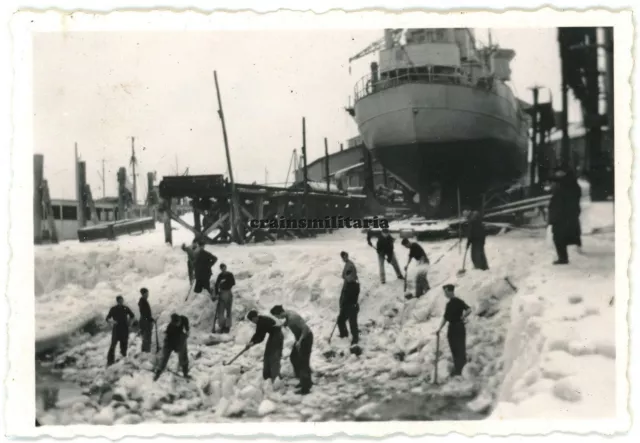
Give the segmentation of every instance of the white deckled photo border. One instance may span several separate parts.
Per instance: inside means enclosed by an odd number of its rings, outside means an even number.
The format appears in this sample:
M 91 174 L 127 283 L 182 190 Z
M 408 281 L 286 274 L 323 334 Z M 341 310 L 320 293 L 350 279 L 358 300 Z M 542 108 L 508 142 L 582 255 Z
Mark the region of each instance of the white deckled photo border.
M 455 13 L 414 11 L 400 13 L 371 10 L 356 12 L 332 11 L 325 13 L 283 11 L 262 14 L 251 12 L 219 12 L 208 14 L 193 11 L 173 12 L 165 10 L 127 11 L 105 13 L 45 11 L 41 12 L 26 11 L 15 14 L 11 22 L 13 41 L 13 137 L 11 149 L 10 238 L 11 259 L 7 285 L 10 308 L 8 347 L 8 372 L 4 410 L 5 434 L 9 436 L 69 438 L 77 436 L 119 438 L 126 436 L 262 436 L 317 437 L 337 435 L 380 437 L 402 434 L 409 436 L 443 435 L 453 432 L 464 435 L 542 435 L 557 431 L 585 434 L 594 432 L 609 434 L 625 431 L 631 422 L 628 407 L 629 320 L 631 237 L 630 224 L 632 209 L 630 197 L 633 156 L 631 139 L 632 115 L 633 18 L 631 12 L 614 12 L 602 9 L 567 11 L 546 8 L 535 11 L 479 12 Z M 31 211 L 33 186 L 31 177 L 33 146 L 32 72 L 33 68 L 32 32 L 123 31 L 186 31 L 260 29 L 369 29 L 425 27 L 479 27 L 485 28 L 584 26 L 613 26 L 615 45 L 615 184 L 618 191 L 615 208 L 616 250 L 616 358 L 617 418 L 604 420 L 537 420 L 515 421 L 499 420 L 419 422 L 358 422 L 312 423 L 196 424 L 162 424 L 126 426 L 103 426 L 81 425 L 34 428 L 35 394 L 34 340 L 35 335 L 33 226 L 23 221 L 24 213 Z

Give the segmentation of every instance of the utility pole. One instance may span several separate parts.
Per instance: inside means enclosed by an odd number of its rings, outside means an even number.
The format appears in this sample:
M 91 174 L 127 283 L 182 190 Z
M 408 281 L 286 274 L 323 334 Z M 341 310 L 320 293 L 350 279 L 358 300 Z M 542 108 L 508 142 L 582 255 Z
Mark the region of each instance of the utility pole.
M 137 160 L 135 154 L 135 147 L 134 142 L 135 138 L 131 136 L 131 144 L 132 154 L 130 162 L 132 167 L 133 181 L 133 204 L 136 205 L 137 203 L 137 187 L 136 170 Z
M 560 47 L 561 65 L 561 86 L 562 100 L 561 121 L 562 129 L 561 152 L 561 164 L 571 166 L 570 140 L 568 130 L 568 97 L 569 89 L 567 77 L 568 77 L 567 66 L 569 62 L 569 52 L 570 50 L 566 41 L 565 30 L 561 28 L 558 31 L 558 39 Z
M 330 193 L 330 172 L 329 163 L 328 142 L 326 136 L 324 139 L 325 149 L 325 169 L 326 183 L 327 193 Z
M 218 114 L 221 121 L 227 164 L 231 187 L 232 213 L 232 218 L 231 222 L 232 234 L 235 238 L 235 241 L 240 244 L 244 244 L 244 238 L 238 230 L 240 223 L 239 205 L 233 174 L 227 135 L 225 122 L 217 76 L 217 72 L 214 70 L 214 82 L 215 82 L 217 98 L 219 107 Z
M 306 140 L 306 120 L 304 116 L 302 119 L 302 146 L 303 168 L 303 200 L 305 208 L 305 218 L 308 214 L 308 186 L 307 163 Z
M 539 122 L 539 112 L 538 105 L 539 91 L 540 87 L 537 85 L 529 89 L 531 89 L 533 93 L 533 105 L 532 116 L 533 120 L 532 135 L 532 156 L 530 166 L 530 187 L 533 187 L 536 183 L 536 168 L 538 157 L 538 144 Z
M 102 184 L 102 190 L 103 198 L 107 197 L 106 196 L 106 192 L 105 175 L 105 159 L 103 158 L 101 164 L 102 162 L 102 172 L 98 171 L 98 174 L 101 180 Z

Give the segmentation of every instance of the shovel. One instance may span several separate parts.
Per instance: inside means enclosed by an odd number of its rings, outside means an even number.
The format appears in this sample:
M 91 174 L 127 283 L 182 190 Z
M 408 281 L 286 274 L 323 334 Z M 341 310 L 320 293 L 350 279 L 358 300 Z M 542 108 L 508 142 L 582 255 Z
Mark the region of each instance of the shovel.
M 328 341 L 329 345 L 331 342 L 331 340 L 337 326 L 337 322 L 335 323 L 329 338 Z
M 436 336 L 436 345 L 435 358 L 434 379 L 434 384 L 438 385 L 438 370 L 439 350 L 439 339 L 440 337 L 439 332 Z
M 195 285 L 195 279 L 193 283 L 194 284 L 190 284 L 189 290 L 186 297 L 184 301 L 186 302 L 188 299 Z
M 157 317 L 154 321 L 155 332 L 156 342 L 156 353 L 159 353 L 160 350 L 157 325 Z
M 465 249 L 465 254 L 464 252 L 462 268 L 457 272 L 457 276 L 463 276 L 466 272 L 465 266 L 466 262 L 466 258 L 468 249 Z
M 245 348 L 232 359 L 228 362 L 223 362 L 223 366 L 227 366 L 231 364 L 232 363 L 249 349 L 250 348 Z

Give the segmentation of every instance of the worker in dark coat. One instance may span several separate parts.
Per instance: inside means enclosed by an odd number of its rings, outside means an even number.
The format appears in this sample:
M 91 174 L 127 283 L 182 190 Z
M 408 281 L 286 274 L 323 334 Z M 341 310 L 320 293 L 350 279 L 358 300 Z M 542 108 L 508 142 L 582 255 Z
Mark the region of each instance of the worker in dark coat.
M 194 274 L 195 280 L 194 293 L 200 294 L 204 288 L 207 292 L 212 300 L 214 298 L 210 283 L 212 275 L 212 268 L 217 261 L 217 257 L 210 253 L 204 249 L 204 241 L 198 240 L 195 244 Z
M 147 288 L 140 289 L 141 297 L 138 303 L 140 315 L 140 319 L 139 323 L 140 327 L 140 332 L 142 336 L 142 352 L 151 352 L 152 331 L 155 321 L 152 316 L 151 309 L 148 300 L 149 292 Z
M 360 291 L 360 287 L 355 264 L 350 260 L 347 252 L 343 251 L 340 254 L 345 264 L 342 274 L 343 282 L 343 286 L 339 302 L 339 315 L 337 321 L 340 337 L 345 338 L 349 336 L 346 325 L 348 321 L 352 338 L 351 345 L 356 345 L 359 341 L 358 319 L 359 307 L 358 300 Z
M 394 250 L 394 243 L 395 239 L 391 236 L 388 229 L 383 229 L 375 247 L 378 255 L 379 271 L 380 279 L 382 284 L 385 284 L 386 280 L 385 269 L 385 260 L 392 265 L 396 274 L 398 279 L 402 280 L 404 277 L 401 272 Z M 373 232 L 369 231 L 367 235 L 367 241 L 368 245 L 373 247 L 371 240 L 373 237 Z
M 196 243 L 195 239 L 192 244 L 189 246 L 182 244 L 181 248 L 187 255 L 188 274 L 189 278 L 190 284 L 193 284 L 195 278 L 194 273 L 194 264 L 196 253 L 195 254 Z
M 466 318 L 471 314 L 471 308 L 462 300 L 455 296 L 454 289 L 454 285 L 448 284 L 443 286 L 444 294 L 449 300 L 446 306 L 444 315 L 441 323 L 435 334 L 439 336 L 440 332 L 447 322 L 449 324 L 447 336 L 454 364 L 454 368 L 451 377 L 461 375 L 463 369 L 466 364 L 466 330 L 465 326 Z
M 554 175 L 554 183 L 552 196 L 548 208 L 548 221 L 552 231 L 554 244 L 557 252 L 558 259 L 553 264 L 560 265 L 569 263 L 567 248 L 570 245 L 582 246 L 581 238 L 580 215 L 580 206 L 581 190 L 573 173 L 567 169 L 558 169 Z
M 416 292 L 415 297 L 419 298 L 428 292 L 430 288 L 427 277 L 429 260 L 423 248 L 416 242 L 411 242 L 406 238 L 402 240 L 402 245 L 409 249 L 409 253 L 407 265 L 405 267 L 405 272 L 407 272 L 411 261 L 415 259 L 417 263 L 416 281 L 415 282 Z
M 218 308 L 217 306 L 218 317 L 217 321 L 222 333 L 229 333 L 230 331 L 232 318 L 232 302 L 233 298 L 232 289 L 236 282 L 233 274 L 227 270 L 227 267 L 223 262 L 220 266 L 220 273 L 217 278 L 215 285 L 215 293 L 218 298 Z M 213 333 L 215 333 L 215 318 L 214 321 L 214 326 Z
M 272 317 L 260 315 L 255 310 L 251 310 L 247 315 L 247 319 L 256 325 L 256 332 L 244 349 L 248 349 L 253 346 L 262 342 L 268 333 L 269 337 L 266 343 L 263 360 L 263 380 L 271 379 L 274 383 L 277 378 L 281 377 L 280 373 L 282 352 L 283 348 L 284 338 L 281 328 Z
M 276 305 L 270 311 L 272 315 L 279 319 L 285 320 L 283 326 L 288 327 L 294 335 L 295 341 L 290 356 L 290 360 L 292 364 L 296 378 L 301 381 L 297 387 L 301 389 L 295 393 L 305 395 L 309 393 L 312 386 L 310 359 L 312 351 L 313 341 L 313 334 L 307 324 L 300 315 L 293 311 L 284 309 L 281 305 Z
M 116 299 L 117 304 L 110 309 L 106 318 L 106 321 L 111 324 L 113 320 L 113 324 L 111 342 L 107 357 L 107 364 L 108 366 L 114 363 L 115 359 L 115 349 L 118 342 L 120 346 L 120 352 L 123 357 L 127 356 L 128 341 L 130 321 L 136 317 L 131 310 L 124 304 L 124 300 L 122 296 L 117 296 Z
M 471 211 L 469 215 L 468 222 L 469 222 L 466 249 L 471 248 L 471 260 L 475 269 L 484 270 L 488 270 L 489 268 L 484 248 L 485 247 L 486 231 L 479 212 L 477 211 Z
M 187 317 L 173 313 L 171 316 L 171 320 L 165 332 L 165 337 L 162 351 L 162 359 L 155 371 L 154 381 L 158 379 L 166 367 L 172 352 L 178 353 L 179 363 L 185 378 L 189 378 L 189 367 L 187 341 L 190 331 L 189 321 Z

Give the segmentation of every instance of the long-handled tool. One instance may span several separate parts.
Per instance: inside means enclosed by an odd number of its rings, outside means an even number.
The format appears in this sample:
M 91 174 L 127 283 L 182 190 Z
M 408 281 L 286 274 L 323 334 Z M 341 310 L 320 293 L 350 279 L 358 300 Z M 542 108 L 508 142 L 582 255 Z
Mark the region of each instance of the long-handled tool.
M 505 277 L 504 279 L 514 292 L 517 292 L 518 290 L 518 288 L 513 284 L 509 278 L 510 277 Z
M 188 299 L 195 285 L 195 279 L 194 282 L 190 284 L 189 290 L 186 297 L 184 301 L 186 302 Z
M 465 252 L 463 258 L 462 270 L 461 268 L 457 273 L 458 276 L 461 276 L 465 274 L 466 272 L 465 266 L 466 264 L 466 259 L 468 248 L 464 250 L 466 251 Z
M 440 336 L 438 332 L 436 335 L 436 345 L 435 358 L 434 379 L 434 384 L 438 384 L 438 371 L 439 351 L 439 342 Z
M 337 320 L 336 323 L 335 323 L 329 338 L 328 341 L 329 345 L 331 341 L 331 340 L 337 326 Z
M 223 366 L 227 366 L 231 364 L 232 363 L 249 349 L 250 348 L 245 348 L 232 359 L 228 362 L 223 362 Z
M 438 257 L 435 262 L 433 262 L 432 266 L 433 266 L 440 262 L 452 249 L 460 243 L 460 240 L 451 245 L 443 254 Z
M 220 298 L 218 298 L 218 301 L 217 301 L 215 313 L 213 321 L 213 326 L 212 333 L 215 334 L 216 328 L 216 324 L 218 320 L 219 309 L 220 305 Z M 220 327 L 219 323 L 218 326 Z
M 158 318 L 154 319 L 155 330 L 156 344 L 156 353 L 159 353 L 160 349 L 159 343 L 158 332 L 157 319 Z

